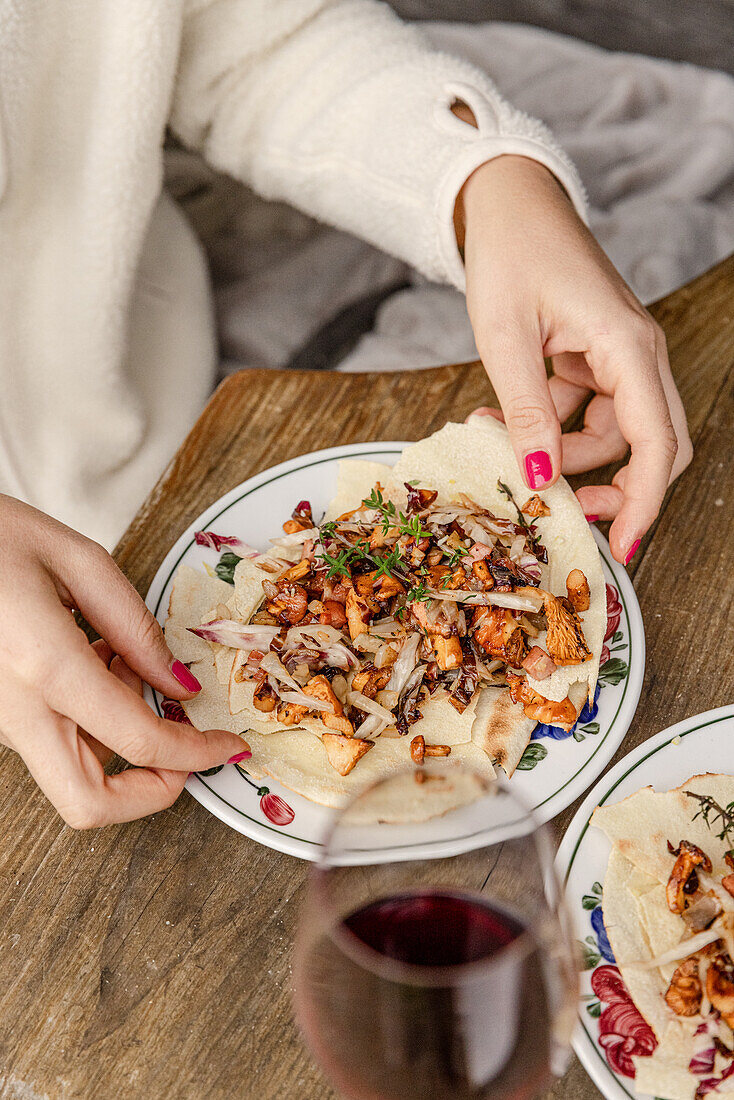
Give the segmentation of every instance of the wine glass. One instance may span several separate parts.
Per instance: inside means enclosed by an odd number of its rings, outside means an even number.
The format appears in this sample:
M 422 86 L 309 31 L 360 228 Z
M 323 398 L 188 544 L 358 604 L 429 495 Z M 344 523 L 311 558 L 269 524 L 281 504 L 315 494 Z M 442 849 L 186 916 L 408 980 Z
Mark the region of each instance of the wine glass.
M 335 819 L 310 878 L 296 942 L 294 984 L 296 1015 L 310 1048 L 342 1096 L 351 1100 L 531 1100 L 565 1069 L 578 994 L 577 961 L 554 870 L 552 839 L 503 779 L 489 781 L 465 767 L 437 761 L 414 770 L 398 772 L 360 794 Z

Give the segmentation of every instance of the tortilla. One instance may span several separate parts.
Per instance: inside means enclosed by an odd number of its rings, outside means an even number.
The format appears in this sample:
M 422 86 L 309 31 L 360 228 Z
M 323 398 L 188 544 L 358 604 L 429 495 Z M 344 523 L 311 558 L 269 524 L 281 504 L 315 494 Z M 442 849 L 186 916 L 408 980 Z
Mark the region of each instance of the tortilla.
M 512 703 L 507 688 L 484 687 L 460 715 L 441 690 L 419 703 L 423 718 L 411 725 L 409 738 L 377 737 L 375 744 L 345 778 L 329 763 L 321 737 L 329 730 L 314 716 L 303 718 L 296 729 L 253 707 L 254 682 L 235 677 L 245 654 L 197 638 L 185 628 L 212 618 L 212 608 L 226 602 L 233 618 L 248 622 L 263 600 L 262 581 L 270 576 L 247 557 L 237 564 L 233 587 L 182 566 L 174 584 L 166 633 L 174 655 L 187 662 L 204 687 L 195 698 L 183 704 L 189 718 L 198 728 L 224 728 L 246 735 L 254 755 L 248 767 L 255 774 L 267 774 L 310 799 L 331 806 L 342 806 L 355 790 L 410 763 L 409 741 L 421 734 L 427 743 L 451 746 L 451 761 L 463 760 L 491 779 L 495 774 L 492 760 L 511 776 L 522 757 L 536 722 L 526 717 L 522 705 Z M 437 490 L 447 504 L 463 491 L 499 516 L 517 520 L 515 508 L 497 488 L 498 478 L 510 487 L 519 505 L 530 495 L 519 474 L 506 429 L 491 418 L 479 418 L 470 424 L 448 424 L 431 438 L 408 446 L 394 469 L 370 461 L 346 460 L 339 463 L 337 493 L 323 517 L 330 520 L 359 507 L 379 481 L 386 497 L 404 509 L 407 498 L 404 482 L 413 480 Z M 568 695 L 578 713 L 595 686 L 606 616 L 605 589 L 598 552 L 580 506 L 564 481 L 542 494 L 552 514 L 533 521 L 550 557 L 541 584 L 556 594 L 565 594 L 565 578 L 572 568 L 581 568 L 589 581 L 592 605 L 581 617 L 592 658 L 584 664 L 558 668 L 547 680 L 529 682 L 542 696 L 559 702 Z
M 405 494 L 404 483 L 413 481 L 439 491 L 439 501 L 451 501 L 461 491 L 499 517 L 517 520 L 517 514 L 512 504 L 498 487 L 498 479 L 510 489 L 520 508 L 531 494 L 521 477 L 506 427 L 490 416 L 476 416 L 465 424 L 448 423 L 433 435 L 407 447 L 393 469 L 386 487 L 387 494 L 394 500 Z M 541 586 L 556 595 L 566 595 L 566 578 L 573 567 L 583 570 L 590 587 L 590 608 L 580 614 L 585 638 L 593 657 L 582 664 L 558 667 L 549 678 L 537 681 L 528 676 L 529 685 L 548 700 L 561 701 L 567 697 L 570 686 L 580 681 L 585 687 L 584 693 L 593 699 L 606 623 L 606 590 L 599 552 L 579 502 L 565 479 L 560 478 L 556 484 L 538 494 L 550 509 L 550 515 L 533 519 L 540 541 L 547 547 L 549 562 L 544 568 Z M 543 631 L 535 643 L 542 646 L 546 635 Z
M 347 776 L 340 776 L 329 762 L 323 745 L 316 731 L 329 733 L 320 721 L 309 723 L 309 728 L 276 726 L 268 732 L 262 732 L 262 723 L 243 723 L 242 716 L 229 714 L 226 699 L 226 689 L 217 681 L 212 657 L 209 653 L 206 658 L 192 665 L 192 670 L 202 685 L 202 691 L 193 699 L 184 704 L 188 717 L 198 729 L 223 728 L 242 735 L 247 740 L 253 754 L 247 765 L 248 772 L 255 778 L 269 776 L 312 801 L 331 807 L 340 807 L 365 786 L 406 767 L 408 761 L 406 738 L 378 738 L 374 747 Z M 496 775 L 489 757 L 469 741 L 452 747 L 451 760 L 463 762 L 489 781 Z M 411 803 L 399 811 L 396 807 L 384 820 L 410 821 L 424 819 L 412 817 Z M 439 743 L 437 738 L 427 739 L 427 743 Z M 418 803 L 425 806 L 426 800 L 422 795 Z
M 363 499 L 368 497 L 378 482 L 384 486 L 392 474 L 392 468 L 384 464 L 364 460 L 344 459 L 338 462 L 337 493 L 327 508 L 323 520 L 330 521 L 351 510 L 359 507 Z
M 678 788 L 658 793 L 651 787 L 643 788 L 617 804 L 597 808 L 590 822 L 603 830 L 613 844 L 603 885 L 604 925 L 620 972 L 635 1005 L 655 1033 L 659 1045 L 650 1057 L 635 1056 L 636 1089 L 670 1100 L 694 1100 L 700 1078 L 688 1069 L 693 1053 L 711 1044 L 712 1039 L 695 1034 L 702 1016 L 678 1017 L 665 1002 L 665 994 L 682 957 L 661 966 L 644 968 L 644 963 L 680 946 L 686 932 L 684 921 L 667 906 L 666 887 L 675 858 L 668 849 L 668 841 L 675 847 L 683 839 L 697 845 L 711 858 L 713 876 L 721 876 L 730 872 L 723 856 L 732 843 L 717 834 L 722 831 L 712 818 L 710 827 L 699 812 L 701 803 L 685 794 L 689 791 L 711 797 L 724 808 L 734 801 L 734 776 L 706 774 L 691 777 Z M 719 1023 L 726 1046 L 731 1046 L 732 1032 L 721 1019 Z M 716 1069 L 708 1076 L 717 1077 L 728 1064 L 717 1055 Z
M 665 886 L 671 870 L 671 858 L 667 847 L 668 839 L 675 846 L 683 838 L 701 847 L 711 859 L 715 876 L 728 873 L 724 856 L 731 844 L 717 837 L 717 830 L 709 828 L 702 816 L 694 817 L 699 807 L 697 801 L 687 796 L 686 791 L 710 795 L 723 807 L 734 801 L 734 776 L 707 773 L 690 777 L 679 787 L 667 792 L 657 792 L 651 787 L 643 788 L 617 804 L 596 808 L 590 822 L 602 830 L 610 840 L 631 863 Z

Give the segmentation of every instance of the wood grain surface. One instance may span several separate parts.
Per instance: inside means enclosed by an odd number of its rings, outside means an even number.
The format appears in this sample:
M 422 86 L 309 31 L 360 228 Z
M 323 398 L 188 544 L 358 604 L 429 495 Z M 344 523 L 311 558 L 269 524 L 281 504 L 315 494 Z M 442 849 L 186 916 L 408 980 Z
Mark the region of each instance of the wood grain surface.
M 185 794 L 170 810 L 141 822 L 79 834 L 62 825 L 12 752 L 0 752 L 0 883 L 0 1097 L 27 1100 L 192 1098 L 196 1100 L 331 1100 L 335 1097 L 295 1033 L 290 1006 L 290 952 L 308 866 L 267 849 L 229 830 Z M 654 531 L 631 566 L 648 637 L 646 675 L 638 712 L 618 757 L 666 725 L 731 700 L 734 631 L 731 534 L 734 526 L 734 257 L 652 308 L 668 336 L 673 367 L 688 413 L 695 449 L 693 465 L 670 491 Z M 200 511 L 240 481 L 274 463 L 317 448 L 360 440 L 416 439 L 494 398 L 480 365 L 468 364 L 405 374 L 355 375 L 254 371 L 233 376 L 218 390 L 117 548 L 117 561 L 143 594 L 171 543 Z M 566 1100 L 584 1100 L 599 1095 L 576 1062 L 549 1095 Z M 559 837 L 573 812 L 573 806 L 556 822 Z

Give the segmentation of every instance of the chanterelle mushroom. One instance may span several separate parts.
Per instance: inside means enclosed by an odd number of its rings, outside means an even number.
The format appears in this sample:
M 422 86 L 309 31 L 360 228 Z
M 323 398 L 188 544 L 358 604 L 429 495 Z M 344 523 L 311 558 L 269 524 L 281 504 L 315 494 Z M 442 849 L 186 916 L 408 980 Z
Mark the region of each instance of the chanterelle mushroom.
M 576 612 L 582 612 L 588 610 L 590 606 L 590 588 L 586 577 L 582 570 L 578 568 L 574 568 L 569 573 L 566 580 L 566 587 L 569 601 Z
M 681 914 L 687 907 L 698 885 L 698 881 L 691 878 L 695 873 L 696 868 L 700 866 L 704 871 L 710 873 L 712 869 L 712 864 L 708 856 L 697 846 L 683 839 L 673 852 L 677 857 L 666 887 L 666 898 L 669 909 L 674 913 Z
M 714 957 L 709 966 L 706 979 L 706 989 L 707 995 L 713 1007 L 718 1010 L 722 1017 L 729 1026 L 734 1028 L 734 968 L 729 957 L 720 954 Z
M 551 657 L 557 665 L 567 665 L 578 664 L 590 659 L 592 655 L 585 641 L 581 624 L 575 612 L 568 609 L 561 600 L 549 593 L 544 592 L 544 607 L 547 623 L 546 647 Z
M 676 1015 L 687 1017 L 695 1015 L 700 1009 L 703 991 L 699 973 L 698 962 L 695 957 L 690 957 L 682 962 L 674 972 L 669 986 L 665 994 L 665 1001 Z

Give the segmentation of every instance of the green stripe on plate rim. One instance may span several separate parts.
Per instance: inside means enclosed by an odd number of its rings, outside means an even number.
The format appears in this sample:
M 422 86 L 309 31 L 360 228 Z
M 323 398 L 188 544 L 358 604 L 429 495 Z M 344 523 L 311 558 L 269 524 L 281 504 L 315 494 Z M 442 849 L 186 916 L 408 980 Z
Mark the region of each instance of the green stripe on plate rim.
M 564 784 L 531 809 L 536 810 L 558 795 L 588 766 L 605 743 L 615 724 L 624 701 L 629 684 L 632 653 L 632 636 L 625 597 L 619 592 L 625 616 L 629 649 L 628 658 L 628 673 L 625 679 L 624 688 L 615 713 L 605 733 L 596 746 L 593 752 L 573 775 L 567 778 Z M 214 522 L 232 507 L 245 499 L 254 492 L 264 488 L 282 478 L 289 476 L 297 470 L 302 470 L 337 460 L 334 456 L 309 462 L 280 473 L 245 492 L 205 521 L 207 525 Z M 230 803 L 196 774 L 196 778 L 210 793 L 236 813 L 259 827 L 267 829 L 295 841 L 321 848 L 321 843 L 265 825 Z M 192 538 L 186 545 L 172 566 L 164 583 L 154 611 L 157 619 L 163 596 L 176 570 L 185 556 L 196 543 Z M 378 447 L 366 453 L 386 457 L 403 453 L 394 449 L 382 450 Z M 340 458 L 363 458 L 365 452 L 342 454 Z M 601 556 L 612 573 L 613 568 L 603 549 L 599 548 Z M 158 699 L 158 692 L 153 692 L 157 713 L 163 718 Z M 415 845 L 404 845 L 395 847 L 408 848 Z
M 605 805 L 608 799 L 623 781 L 642 764 L 663 749 L 667 748 L 676 737 L 682 740 L 689 735 L 702 729 L 713 726 L 722 721 L 731 720 L 731 715 L 723 715 L 716 719 L 705 721 L 679 734 L 674 734 L 662 744 L 651 750 L 627 769 L 613 784 L 598 803 L 599 806 Z M 579 1011 L 579 1023 L 591 1046 L 607 1073 L 631 1100 L 639 1100 L 640 1094 L 633 1094 L 629 1092 L 617 1074 L 613 1071 L 600 1051 L 594 1038 L 588 1030 L 585 1022 Z M 590 819 L 585 824 L 574 847 L 564 879 L 564 889 L 567 883 L 571 870 L 582 841 L 590 826 Z

